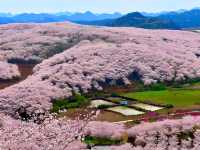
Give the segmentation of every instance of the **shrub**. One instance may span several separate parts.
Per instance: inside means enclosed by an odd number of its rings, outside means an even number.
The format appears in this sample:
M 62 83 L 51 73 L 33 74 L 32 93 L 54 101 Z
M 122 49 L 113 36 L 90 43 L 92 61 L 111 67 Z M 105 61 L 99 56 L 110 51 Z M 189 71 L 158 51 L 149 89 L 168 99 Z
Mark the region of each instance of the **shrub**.
M 150 85 L 147 87 L 147 90 L 157 91 L 166 90 L 166 85 L 162 83 L 158 83 Z
M 139 120 L 133 120 L 132 123 L 133 125 L 137 125 L 141 123 L 141 121 Z
M 105 109 L 110 107 L 110 105 L 103 104 L 101 105 L 100 105 L 96 108 L 101 109 Z
M 112 145 L 119 144 L 122 142 L 119 140 L 114 140 L 106 138 L 94 137 L 90 136 L 86 136 L 84 140 L 85 143 L 89 145 Z
M 165 107 L 169 109 L 175 107 L 171 104 L 167 104 Z
M 99 98 L 106 97 L 106 94 L 102 91 L 92 91 L 88 93 L 86 93 L 83 95 L 87 98 Z
M 86 97 L 85 97 L 82 95 L 75 93 L 70 99 L 70 101 L 81 102 L 86 102 L 87 101 Z
M 192 79 L 188 78 L 188 79 L 181 81 L 177 81 L 179 82 L 175 81 L 172 83 L 172 87 L 177 88 L 182 88 L 185 86 L 183 85 L 189 84 L 187 85 L 192 85 L 196 83 L 199 83 L 200 82 L 200 78 L 194 78 Z
M 52 113 L 58 113 L 60 109 L 59 107 L 54 104 L 53 105 L 53 106 L 51 110 L 49 111 Z
M 116 93 L 112 93 L 111 96 L 112 97 L 118 97 L 120 95 Z
M 173 88 L 182 88 L 183 86 L 183 84 L 176 82 L 175 81 L 172 85 Z
M 178 139 L 180 140 L 185 139 L 183 140 L 194 139 L 194 133 L 191 131 L 184 131 L 186 132 L 181 132 L 177 134 Z
M 53 106 L 51 110 L 51 112 L 55 112 L 58 113 L 59 111 L 60 110 L 72 108 L 78 108 L 83 106 L 87 104 L 88 104 L 89 101 L 83 96 L 79 94 L 74 94 L 71 98 L 62 100 L 55 100 L 57 101 L 53 102 Z

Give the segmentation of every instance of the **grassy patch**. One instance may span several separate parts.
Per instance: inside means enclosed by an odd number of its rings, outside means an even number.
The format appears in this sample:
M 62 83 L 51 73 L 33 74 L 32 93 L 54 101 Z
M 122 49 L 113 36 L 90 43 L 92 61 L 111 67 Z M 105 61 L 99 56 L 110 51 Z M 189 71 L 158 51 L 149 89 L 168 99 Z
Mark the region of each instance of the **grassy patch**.
M 62 100 L 55 100 L 57 101 L 53 102 L 53 106 L 51 110 L 51 112 L 54 112 L 58 113 L 59 111 L 60 110 L 72 108 L 78 108 L 83 106 L 89 103 L 88 99 L 83 96 L 79 94 L 74 94 L 71 98 Z
M 120 103 L 122 100 L 122 98 L 112 97 L 108 97 L 110 98 L 106 98 L 113 103 Z
M 182 107 L 194 105 L 200 102 L 200 90 L 164 90 L 162 91 L 151 91 L 139 92 L 135 92 L 123 94 L 123 96 L 127 96 L 128 97 L 137 99 L 141 101 L 150 101 L 154 103 L 169 104 L 170 104 L 177 107 Z
M 114 140 L 106 138 L 102 138 L 89 136 L 86 136 L 84 140 L 85 143 L 89 145 L 114 145 L 122 143 L 121 142 L 120 140 Z

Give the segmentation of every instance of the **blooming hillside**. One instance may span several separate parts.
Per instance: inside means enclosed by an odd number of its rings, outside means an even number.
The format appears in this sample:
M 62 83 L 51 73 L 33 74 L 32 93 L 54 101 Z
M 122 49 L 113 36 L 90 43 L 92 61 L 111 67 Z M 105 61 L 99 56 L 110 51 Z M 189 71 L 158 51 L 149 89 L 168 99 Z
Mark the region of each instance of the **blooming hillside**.
M 0 111 L 14 114 L 16 110 L 22 106 L 31 112 L 40 108 L 45 110 L 49 110 L 51 106 L 51 101 L 60 98 L 70 96 L 73 91 L 77 91 L 86 92 L 92 89 L 102 89 L 102 83 L 111 84 L 130 84 L 130 80 L 137 79 L 141 80 L 146 84 L 150 84 L 159 81 L 183 80 L 187 78 L 191 78 L 200 77 L 200 34 L 191 32 L 181 31 L 159 30 L 148 30 L 132 28 L 101 28 L 85 26 L 81 26 L 67 23 L 56 23 L 52 24 L 17 24 L 0 26 L 1 40 L 0 49 L 1 59 L 10 61 L 15 60 L 27 61 L 32 60 L 45 60 L 34 68 L 34 74 L 21 83 L 5 89 L 0 92 Z
M 104 39 L 106 40 L 108 38 L 115 41 L 118 40 L 112 36 L 116 34 L 110 34 L 106 31 L 100 29 L 89 27 L 85 27 L 69 23 L 56 23 L 54 24 L 20 24 L 0 25 L 0 60 L 19 61 L 35 62 L 39 62 L 42 60 L 54 55 L 54 54 L 62 52 L 67 49 L 74 46 L 78 43 L 83 40 L 87 40 Z

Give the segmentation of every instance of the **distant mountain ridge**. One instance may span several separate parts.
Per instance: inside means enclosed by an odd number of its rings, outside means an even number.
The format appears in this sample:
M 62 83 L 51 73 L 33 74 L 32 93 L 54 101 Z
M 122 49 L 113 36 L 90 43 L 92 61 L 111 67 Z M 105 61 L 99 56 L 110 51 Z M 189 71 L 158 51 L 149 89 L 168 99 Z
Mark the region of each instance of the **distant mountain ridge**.
M 178 25 L 182 28 L 196 28 L 200 27 L 200 9 L 198 8 L 194 8 L 196 9 L 193 9 L 189 11 L 185 11 L 180 13 L 181 12 L 172 12 L 158 16 L 161 19 L 169 19 L 173 21 L 174 23 Z
M 200 9 L 198 6 L 197 8 L 190 10 L 186 10 L 182 9 L 177 11 L 168 12 L 152 13 L 141 12 L 140 15 L 135 13 L 139 13 L 138 12 L 132 13 L 130 13 L 124 16 L 120 17 L 116 19 L 107 19 L 89 22 L 85 21 L 80 22 L 78 23 L 91 25 L 108 26 L 120 26 L 118 27 L 125 26 L 129 26 L 146 28 L 159 29 L 199 29 L 200 27 Z
M 9 14 L 5 13 L 0 13 L 0 24 L 13 23 L 28 23 L 32 22 L 37 23 L 58 22 L 67 21 L 93 21 L 106 19 L 110 19 L 117 18 L 123 16 L 119 13 L 107 14 L 95 14 L 91 12 L 88 11 L 84 13 L 75 13 L 63 12 L 54 14 L 42 13 L 37 14 L 35 13 L 25 13 L 14 15 Z
M 186 29 L 191 28 L 193 29 L 200 28 L 200 8 L 196 7 L 195 9 L 189 10 L 183 10 L 183 9 L 176 11 L 170 12 L 150 13 L 142 12 L 140 13 L 136 12 L 130 13 L 126 15 L 123 15 L 119 13 L 115 13 L 109 14 L 105 13 L 99 14 L 93 13 L 89 11 L 82 13 L 77 12 L 75 13 L 67 12 L 51 13 L 53 14 L 43 13 L 28 13 L 16 14 L 16 15 L 9 13 L 0 13 L 0 24 L 15 23 L 39 23 L 58 22 L 69 21 L 78 23 L 83 24 L 103 26 L 120 26 L 137 27 L 155 29 Z
M 138 12 L 134 12 L 123 16 L 116 19 L 110 19 L 98 21 L 88 22 L 77 22 L 81 24 L 94 25 L 106 26 L 117 27 L 137 27 L 149 29 L 180 29 L 176 24 L 171 21 L 167 19 L 162 19 L 155 17 L 147 17 L 142 15 L 142 14 Z

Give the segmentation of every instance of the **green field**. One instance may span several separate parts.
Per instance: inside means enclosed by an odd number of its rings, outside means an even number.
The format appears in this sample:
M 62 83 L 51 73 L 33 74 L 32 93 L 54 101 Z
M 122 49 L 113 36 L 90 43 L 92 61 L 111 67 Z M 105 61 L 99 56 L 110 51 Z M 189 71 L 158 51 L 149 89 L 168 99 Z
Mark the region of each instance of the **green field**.
M 191 106 L 196 104 L 200 104 L 200 90 L 188 90 L 184 89 L 186 90 L 172 90 L 154 91 L 137 92 L 127 93 L 122 95 L 124 96 L 137 99 L 143 101 L 150 101 L 155 103 L 166 104 L 171 104 L 176 107 L 182 107 Z

